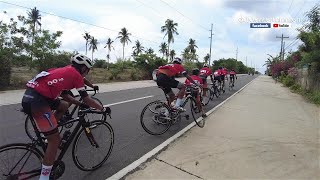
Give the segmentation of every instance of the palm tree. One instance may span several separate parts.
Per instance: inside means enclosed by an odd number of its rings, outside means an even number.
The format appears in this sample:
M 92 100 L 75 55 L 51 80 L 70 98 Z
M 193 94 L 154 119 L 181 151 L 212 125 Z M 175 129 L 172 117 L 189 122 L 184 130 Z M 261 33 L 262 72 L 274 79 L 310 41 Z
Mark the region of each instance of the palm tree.
M 133 50 L 134 48 L 133 53 L 134 56 L 138 56 L 139 54 L 143 52 L 144 48 L 138 39 L 135 43 L 135 47 L 134 45 Z
M 163 43 L 161 43 L 160 47 L 159 45 L 160 49 L 159 52 L 163 54 L 163 57 L 168 54 L 167 51 L 168 53 L 167 49 L 167 45 L 164 41 Z
M 41 30 L 41 24 L 40 19 L 41 21 L 41 15 L 39 10 L 35 7 L 29 12 L 28 13 L 28 18 L 27 22 L 31 25 L 32 33 L 32 40 L 31 47 L 32 45 L 31 56 L 31 60 L 33 60 L 32 55 L 33 57 L 33 45 L 35 34 L 37 24 Z
M 170 60 L 172 61 L 175 55 L 176 55 L 175 50 L 171 50 L 170 53 Z
M 206 63 L 207 64 L 210 58 L 210 54 L 208 52 L 207 54 L 204 58 L 204 63 Z
M 161 27 L 161 32 L 166 34 L 165 35 L 164 37 L 167 36 L 168 38 L 168 51 L 166 52 L 170 52 L 170 51 L 169 47 L 171 42 L 174 43 L 174 34 L 179 35 L 178 31 L 177 33 L 177 28 L 178 24 L 173 22 L 173 20 L 169 19 L 168 19 L 165 21 L 165 25 Z M 167 54 L 167 58 L 168 60 L 168 56 Z
M 146 52 L 146 53 L 150 55 L 154 53 L 154 51 L 151 47 L 147 49 Z
M 196 44 L 196 41 L 191 38 L 190 37 L 189 42 L 188 48 L 192 56 L 192 59 L 195 60 L 196 58 L 196 48 L 198 48 Z
M 93 54 L 95 50 L 97 50 L 98 41 L 99 40 L 95 39 L 92 35 L 89 43 L 89 50 L 93 51 L 92 52 L 92 62 L 93 60 Z
M 109 71 L 109 65 L 110 55 L 111 49 L 115 49 L 114 48 L 112 45 L 112 43 L 115 41 L 111 40 L 111 38 L 108 38 L 105 46 L 103 47 L 108 49 L 107 59 L 108 61 L 107 68 Z
M 86 33 L 83 35 L 83 37 L 86 41 L 86 56 L 87 54 L 87 49 L 89 42 L 91 38 L 91 36 L 88 32 L 84 32 Z
M 132 34 L 127 32 L 129 31 L 124 27 L 124 29 L 123 27 L 119 33 L 118 32 L 118 37 L 116 38 L 120 38 L 120 41 L 123 45 L 123 60 L 124 58 L 124 50 L 125 44 L 128 44 L 128 41 L 131 42 L 130 38 L 128 37 Z

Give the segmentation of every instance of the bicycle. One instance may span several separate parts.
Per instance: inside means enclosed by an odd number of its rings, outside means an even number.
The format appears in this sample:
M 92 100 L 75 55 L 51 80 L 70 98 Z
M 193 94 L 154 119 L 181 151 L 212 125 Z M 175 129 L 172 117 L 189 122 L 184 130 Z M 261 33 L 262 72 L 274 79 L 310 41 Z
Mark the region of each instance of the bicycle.
M 181 120 L 181 114 L 186 112 L 177 111 L 169 104 L 170 100 L 169 96 L 165 93 L 166 101 L 157 100 L 149 103 L 143 109 L 140 116 L 140 122 L 144 130 L 148 133 L 152 135 L 160 135 L 165 133 L 172 125 Z M 192 90 L 200 91 L 197 89 L 187 87 L 185 96 L 182 105 L 183 109 L 190 100 L 191 113 L 194 120 L 199 127 L 203 128 L 205 124 L 204 117 L 197 122 L 197 115 L 204 112 L 199 110 L 202 109 L 202 104 L 197 106 L 195 95 L 195 91 Z M 189 118 L 189 113 L 183 116 L 188 120 Z M 160 131 L 151 130 L 152 126 L 153 126 Z M 149 128 L 147 122 L 152 123 Z M 163 87 L 158 87 L 161 88 L 163 91 Z M 152 112 L 149 115 L 148 112 Z M 149 120 L 147 121 L 144 120 Z
M 114 132 L 110 124 L 106 120 L 108 114 L 111 119 L 110 113 L 109 114 L 91 109 L 80 109 L 78 115 L 80 116 L 67 122 L 59 124 L 58 126 L 64 126 L 71 123 L 77 123 L 72 132 L 68 130 L 64 132 L 59 148 L 61 150 L 54 164 L 50 175 L 50 179 L 57 179 L 61 177 L 65 170 L 65 165 L 62 159 L 73 141 L 72 152 L 72 157 L 75 164 L 80 170 L 87 171 L 92 171 L 97 169 L 103 165 L 103 164 L 109 157 L 113 148 L 114 142 Z M 44 156 L 43 154 L 46 150 L 47 144 L 45 140 L 37 129 L 35 122 L 32 119 L 31 123 L 35 130 L 36 138 L 30 143 L 14 143 L 6 145 L 0 147 L 0 172 L 0 179 L 12 180 L 29 179 L 40 175 L 42 160 Z M 90 121 L 85 119 L 85 115 L 91 113 L 102 114 L 104 120 L 98 120 Z M 102 137 L 101 132 L 106 134 Z M 99 138 L 95 138 L 99 134 Z M 103 148 L 105 144 L 107 146 Z M 23 152 L 20 155 L 19 152 Z M 98 131 L 100 129 L 100 134 Z
M 31 123 L 31 116 L 29 115 L 27 115 L 25 122 L 25 131 L 28 137 L 32 140 L 35 136 L 34 128 L 33 127 Z M 69 107 L 72 109 L 71 111 L 67 110 L 67 111 L 64 115 L 59 121 L 66 122 L 70 120 L 71 120 L 75 113 L 78 108 L 78 112 L 79 110 L 79 109 L 77 105 L 74 105 L 74 107 Z M 93 89 L 86 89 L 87 92 L 89 92 L 93 91 L 95 93 L 91 95 L 91 98 L 97 102 L 102 106 L 104 105 L 102 103 L 98 98 L 94 97 L 96 95 L 97 91 Z M 59 132 L 61 133 L 64 127 L 68 129 L 72 127 L 74 125 L 71 123 L 69 123 L 64 126 L 59 127 Z M 83 98 L 79 96 L 81 95 L 77 95 L 73 96 L 76 98 L 80 97 L 79 101 L 82 102 Z M 96 118 L 102 120 L 103 116 L 101 114 L 101 117 L 90 117 L 92 118 Z
M 214 83 L 210 83 L 210 86 L 212 87 L 209 88 L 212 93 L 211 92 L 210 100 L 213 100 L 214 96 L 216 96 L 216 98 L 220 98 L 218 97 L 222 94 L 219 92 L 221 92 L 220 88 L 221 84 L 220 86 L 221 83 L 217 81 L 219 80 L 214 80 Z
M 234 78 L 230 78 L 229 85 L 229 91 L 233 90 L 234 86 Z

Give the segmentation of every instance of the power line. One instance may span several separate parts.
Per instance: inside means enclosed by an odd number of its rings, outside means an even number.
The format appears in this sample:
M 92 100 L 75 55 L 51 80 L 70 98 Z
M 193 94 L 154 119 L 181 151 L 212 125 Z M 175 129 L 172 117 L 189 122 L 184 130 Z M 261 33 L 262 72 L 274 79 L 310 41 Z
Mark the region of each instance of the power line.
M 166 2 L 162 0 L 159 0 L 168 6 L 173 9 L 181 15 L 189 20 L 193 23 L 202 28 L 206 31 L 208 30 L 208 29 L 201 25 L 196 23 L 190 18 L 186 16 L 175 8 Z
M 290 10 L 293 3 L 293 0 L 292 0 L 287 12 L 289 13 Z
M 96 27 L 103 29 L 104 29 L 115 32 L 119 32 L 119 31 L 108 28 L 101 26 L 93 24 L 78 20 L 67 17 L 54 14 L 43 11 L 38 10 L 42 13 L 58 17 L 63 19 L 67 19 L 73 21 L 84 24 Z M 11 5 L 27 9 L 31 9 L 31 8 L 23 6 L 16 4 L 3 1 L 0 1 L 0 2 Z M 154 43 L 158 44 L 159 43 L 148 39 L 146 39 L 142 38 L 138 36 L 132 35 L 133 37 L 144 40 Z

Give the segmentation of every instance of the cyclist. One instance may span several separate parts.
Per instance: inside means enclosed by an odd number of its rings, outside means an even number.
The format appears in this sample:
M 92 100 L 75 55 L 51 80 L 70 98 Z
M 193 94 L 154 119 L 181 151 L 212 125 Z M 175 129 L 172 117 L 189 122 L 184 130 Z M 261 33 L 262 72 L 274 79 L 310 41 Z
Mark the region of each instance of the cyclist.
M 193 80 L 195 82 L 201 85 L 204 85 L 203 80 L 199 75 L 200 75 L 200 70 L 198 68 L 194 68 L 192 71 L 192 76 L 190 76 Z M 202 112 L 202 116 L 204 116 L 204 114 L 202 110 L 202 106 L 200 106 L 201 101 L 200 96 L 198 91 L 196 92 L 197 94 L 195 95 L 196 99 L 197 106 L 199 110 L 199 112 Z M 188 86 L 192 85 L 191 84 L 190 80 L 186 79 L 185 82 L 186 85 Z
M 223 90 L 223 93 L 225 93 L 225 79 L 228 80 L 228 77 L 227 76 L 228 72 L 226 68 L 225 67 L 221 67 L 222 73 L 221 78 Z M 219 68 L 220 70 L 220 67 Z
M 182 65 L 182 59 L 177 57 L 173 60 L 172 64 L 168 64 L 163 66 L 159 66 L 157 74 L 157 79 L 156 81 L 158 86 L 162 87 L 165 94 L 169 96 L 169 101 L 171 101 L 167 103 L 170 105 L 172 101 L 173 102 L 175 98 L 175 94 L 173 92 L 171 88 L 178 88 L 179 90 L 178 94 L 176 95 L 178 96 L 174 108 L 179 111 L 184 111 L 186 110 L 181 107 L 182 103 L 182 99 L 185 93 L 185 85 L 179 81 L 175 80 L 175 76 L 181 74 L 183 75 L 193 83 L 199 86 L 199 84 L 194 82 L 190 76 L 187 73 Z
M 214 80 L 219 82 L 219 86 L 221 86 L 221 81 L 222 71 L 222 67 L 219 67 L 214 73 Z
M 238 79 L 237 78 L 236 73 L 234 69 L 232 69 L 229 73 L 231 83 L 232 81 L 232 86 L 234 86 L 234 83 L 235 79 L 234 78 Z
M 204 89 L 203 96 L 206 96 L 207 82 L 207 77 L 210 76 L 212 84 L 213 82 L 214 84 L 214 80 L 212 74 L 212 70 L 210 69 L 208 64 L 204 64 L 203 66 L 204 67 L 200 69 L 200 75 L 199 75 L 201 78 L 203 82 L 203 87 Z
M 110 113 L 111 111 L 109 107 L 103 107 L 90 98 L 84 88 L 84 77 L 88 74 L 92 65 L 92 61 L 84 55 L 76 54 L 71 59 L 72 64 L 64 67 L 41 72 L 26 84 L 27 88 L 22 99 L 22 107 L 26 113 L 31 114 L 37 126 L 39 131 L 45 135 L 48 142 L 47 148 L 43 159 L 40 180 L 48 180 L 56 155 L 60 141 L 59 133 L 57 127 L 57 119 L 60 119 L 69 106 L 68 103 L 58 98 L 60 96 L 74 104 L 78 105 L 82 108 L 89 108 L 89 106 L 105 112 Z M 68 95 L 66 90 L 74 89 L 72 88 L 76 88 L 83 99 L 83 103 L 79 102 Z M 56 110 L 53 115 L 52 110 Z

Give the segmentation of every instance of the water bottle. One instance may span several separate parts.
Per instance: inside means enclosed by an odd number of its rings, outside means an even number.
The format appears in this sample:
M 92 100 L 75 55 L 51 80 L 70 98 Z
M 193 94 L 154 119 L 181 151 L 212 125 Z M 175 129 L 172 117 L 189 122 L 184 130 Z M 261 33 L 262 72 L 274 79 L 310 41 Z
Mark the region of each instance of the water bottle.
M 67 141 L 71 134 L 70 130 L 66 130 L 68 131 L 65 131 L 61 140 L 59 148 L 62 149 Z

